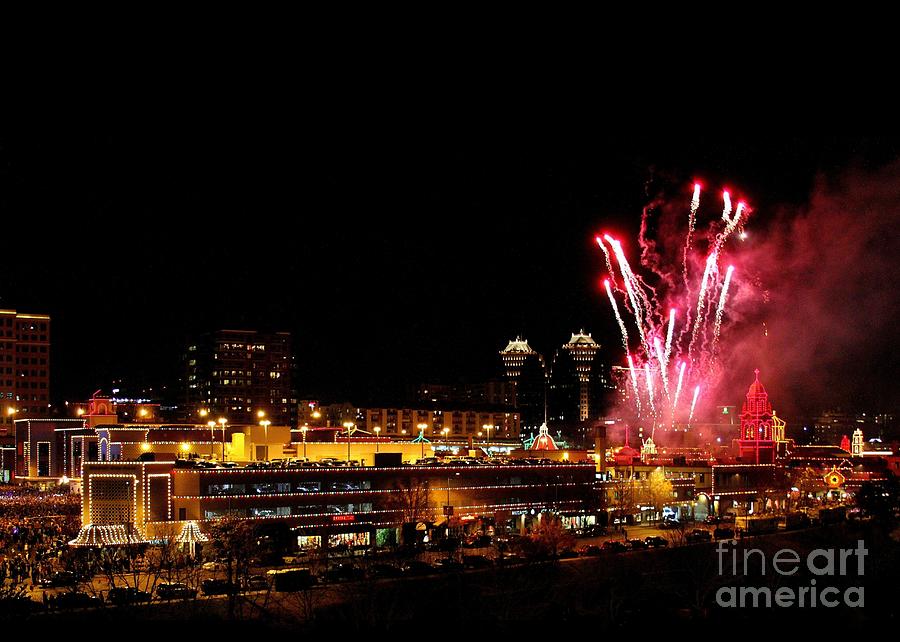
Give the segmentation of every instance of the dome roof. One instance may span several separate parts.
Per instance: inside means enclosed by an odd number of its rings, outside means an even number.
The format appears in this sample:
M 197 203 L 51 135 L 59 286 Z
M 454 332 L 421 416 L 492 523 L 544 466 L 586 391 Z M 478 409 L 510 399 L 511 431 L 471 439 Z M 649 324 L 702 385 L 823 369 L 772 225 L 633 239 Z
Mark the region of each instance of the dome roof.
M 559 450 L 553 438 L 549 433 L 547 424 L 543 423 L 539 430 L 539 435 L 535 438 L 530 447 L 529 450 Z
M 755 381 L 751 384 L 748 390 L 747 396 L 749 397 L 754 396 L 767 395 L 765 388 L 759 380 L 759 369 L 757 369 L 753 372 L 755 372 L 756 377 Z

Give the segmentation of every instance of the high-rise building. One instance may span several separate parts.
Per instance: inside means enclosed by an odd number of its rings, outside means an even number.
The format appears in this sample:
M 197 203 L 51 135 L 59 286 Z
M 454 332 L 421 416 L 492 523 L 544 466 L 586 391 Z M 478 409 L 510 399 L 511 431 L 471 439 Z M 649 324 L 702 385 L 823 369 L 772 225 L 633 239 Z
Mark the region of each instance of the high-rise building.
M 47 418 L 50 413 L 49 405 L 50 367 L 50 316 L 43 314 L 29 314 L 2 309 L 0 313 L 0 404 L 0 435 L 12 434 L 13 421 L 17 419 L 38 418 Z
M 252 330 L 220 330 L 204 336 L 188 347 L 185 356 L 184 403 L 185 414 L 195 419 L 200 410 L 207 410 L 211 419 L 223 417 L 233 424 L 258 423 L 258 411 L 264 412 L 267 420 L 276 425 L 296 426 L 297 399 L 293 385 L 295 364 L 292 348 L 291 334 L 287 332 L 264 333 Z
M 515 386 L 515 397 L 514 406 L 520 413 L 522 427 L 538 427 L 544 422 L 546 403 L 546 368 L 544 358 L 529 346 L 527 341 L 518 336 L 515 340 L 510 340 L 507 346 L 499 353 L 505 369 L 506 376 Z
M 602 365 L 598 361 L 601 346 L 589 335 L 582 330 L 578 333 L 573 333 L 568 343 L 564 344 L 557 352 L 552 365 L 550 379 L 550 419 L 560 422 L 585 421 L 596 416 L 599 412 L 599 398 L 608 378 Z

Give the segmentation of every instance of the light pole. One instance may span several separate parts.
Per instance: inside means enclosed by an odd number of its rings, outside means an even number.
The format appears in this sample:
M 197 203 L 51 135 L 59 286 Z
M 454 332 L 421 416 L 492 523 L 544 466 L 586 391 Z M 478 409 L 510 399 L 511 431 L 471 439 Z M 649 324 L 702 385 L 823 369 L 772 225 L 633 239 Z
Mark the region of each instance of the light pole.
M 303 440 L 303 449 L 304 459 L 308 458 L 307 457 L 306 442 L 306 436 L 307 432 L 309 429 L 308 427 L 304 425 L 301 429 L 302 436 Z
M 378 441 L 381 428 L 377 426 L 373 428 L 376 436 L 376 453 L 379 452 L 379 441 Z
M 424 423 L 420 423 L 416 425 L 420 432 L 419 438 L 421 446 L 421 458 L 424 459 L 424 442 L 425 444 L 424 436 L 424 432 L 428 425 Z
M 217 422 L 221 425 L 222 431 L 222 459 L 223 463 L 226 459 L 225 446 L 225 430 L 227 419 L 225 418 L 219 418 Z
M 268 426 L 272 423 L 268 420 L 263 420 L 259 422 L 264 428 L 265 432 L 264 436 L 265 442 L 265 460 L 267 461 L 269 460 L 268 453 L 268 447 L 269 449 L 267 432 L 268 430 Z
M 210 459 L 212 460 L 214 456 L 214 444 L 215 440 L 214 435 L 214 430 L 216 425 L 215 421 L 209 420 L 206 425 L 210 428 L 211 437 L 210 452 Z
M 347 461 L 349 465 L 351 458 L 351 445 L 350 441 L 351 431 L 354 426 L 353 422 L 346 422 L 342 425 L 347 429 L 347 446 L 348 452 Z
M 482 427 L 485 429 L 487 436 L 487 440 L 486 444 L 489 451 L 490 445 L 490 434 L 491 430 L 495 427 L 491 424 L 486 424 Z

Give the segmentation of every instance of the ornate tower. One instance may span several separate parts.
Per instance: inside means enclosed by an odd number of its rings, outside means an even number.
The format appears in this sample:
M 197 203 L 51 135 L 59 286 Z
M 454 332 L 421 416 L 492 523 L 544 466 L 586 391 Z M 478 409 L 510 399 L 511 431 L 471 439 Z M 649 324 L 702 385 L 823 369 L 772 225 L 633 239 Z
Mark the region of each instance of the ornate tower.
M 852 437 L 851 454 L 856 457 L 863 455 L 864 447 L 864 436 L 861 429 L 857 428 L 853 433 Z
M 583 329 L 578 333 L 573 333 L 569 342 L 561 347 L 569 354 L 577 374 L 578 384 L 578 420 L 584 421 L 590 418 L 591 396 L 592 371 L 597 353 L 601 348 L 592 338 L 590 334 L 585 334 Z
M 759 369 L 755 370 L 756 379 L 749 387 L 740 417 L 740 437 L 738 441 L 741 460 L 747 463 L 764 463 L 769 464 L 774 462 L 775 446 L 774 424 L 772 406 L 768 399 L 768 395 L 759 379 Z
M 519 410 L 523 427 L 538 427 L 545 418 L 546 370 L 543 357 L 531 348 L 526 340 L 519 337 L 509 341 L 507 346 L 499 353 L 504 366 L 507 379 L 513 383 L 515 388 L 515 407 Z

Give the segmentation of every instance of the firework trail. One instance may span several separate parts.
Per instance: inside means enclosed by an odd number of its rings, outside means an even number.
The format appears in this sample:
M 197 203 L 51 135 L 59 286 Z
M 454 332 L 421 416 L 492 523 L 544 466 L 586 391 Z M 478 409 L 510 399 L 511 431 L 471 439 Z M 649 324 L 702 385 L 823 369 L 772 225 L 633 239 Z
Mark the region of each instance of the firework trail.
M 639 415 L 641 411 L 641 403 L 638 383 L 637 376 L 633 360 L 630 354 L 628 354 L 627 359 L 629 366 L 629 371 L 633 386 L 637 411 Z
M 663 385 L 664 391 L 667 397 L 669 396 L 667 371 L 664 353 L 663 352 L 660 341 L 658 337 L 654 337 L 654 347 L 660 370 L 660 375 Z
M 670 311 L 668 328 L 665 349 L 665 361 L 667 365 L 670 358 L 674 328 L 676 311 L 673 307 Z
M 617 259 L 626 291 L 631 304 L 631 310 L 635 318 L 636 325 L 641 341 L 649 354 L 649 345 L 647 342 L 643 327 L 644 317 L 644 310 L 641 305 L 641 300 L 635 292 L 640 286 L 636 280 L 619 242 L 608 235 L 604 235 L 604 239 L 609 242 Z M 646 300 L 645 295 L 642 299 Z
M 686 362 L 681 362 L 679 368 L 678 382 L 677 383 L 675 394 L 673 401 L 672 409 L 673 415 L 677 407 L 678 401 L 682 387 L 686 364 Z
M 701 282 L 697 302 L 696 315 L 688 349 L 688 356 L 690 357 L 694 347 L 701 324 L 704 322 L 704 311 L 706 304 L 707 285 L 709 281 L 710 276 L 714 269 L 717 261 L 717 250 L 714 250 L 707 258 L 706 265 Z
M 618 292 L 618 287 L 616 284 L 616 279 L 615 274 L 610 257 L 609 252 L 603 242 L 603 239 L 598 236 L 594 238 L 602 250 L 604 254 L 607 270 L 615 288 Z
M 628 336 L 626 327 L 620 313 L 614 296 L 611 289 L 609 280 L 605 280 L 604 284 L 619 327 L 621 332 L 622 338 L 623 346 L 627 353 L 629 351 L 628 344 Z
M 691 406 L 690 413 L 688 421 L 688 426 L 692 422 L 696 405 L 699 396 L 700 388 L 699 384 L 695 389 Z
M 648 392 L 649 405 L 652 413 L 655 413 L 655 410 L 653 398 L 654 397 L 653 390 L 652 380 L 649 362 L 646 362 L 644 366 L 646 381 Z
M 696 223 L 696 213 L 700 204 L 700 197 L 701 185 L 695 182 L 692 199 L 690 204 L 688 228 L 683 254 L 683 279 L 685 288 L 689 290 L 688 275 L 688 258 L 691 248 L 692 237 Z
M 714 348 L 719 338 L 726 299 L 730 283 L 734 270 L 734 266 L 729 266 L 727 270 L 724 282 L 722 288 L 716 312 L 715 318 L 712 347 Z

